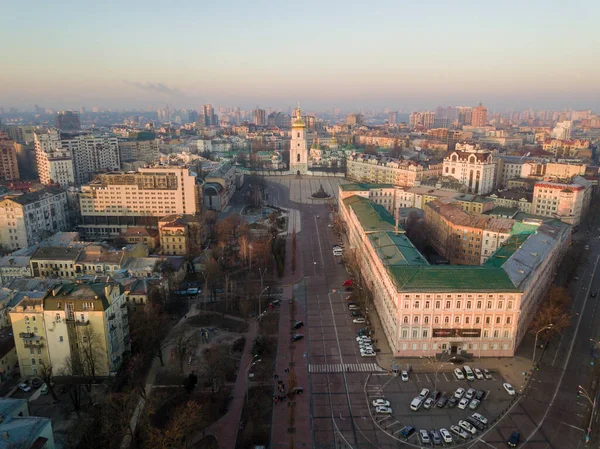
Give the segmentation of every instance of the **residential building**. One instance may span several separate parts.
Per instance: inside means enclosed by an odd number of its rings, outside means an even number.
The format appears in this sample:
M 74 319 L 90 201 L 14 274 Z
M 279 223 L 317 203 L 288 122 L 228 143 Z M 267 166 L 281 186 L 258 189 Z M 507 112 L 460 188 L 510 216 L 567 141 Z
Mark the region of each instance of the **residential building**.
M 151 250 L 155 250 L 160 244 L 159 235 L 158 231 L 155 229 L 144 227 L 129 227 L 121 236 L 126 242 L 130 244 L 143 243 Z
M 472 120 L 473 108 L 465 106 L 456 107 L 456 120 L 459 125 L 472 125 Z
M 20 179 L 17 157 L 17 148 L 20 144 L 8 138 L 8 134 L 0 132 L 0 180 L 15 181 Z
M 3 383 L 11 379 L 16 372 L 18 367 L 18 359 L 15 347 L 15 340 L 12 327 L 5 327 L 0 330 L 0 382 Z
M 205 176 L 203 190 L 203 206 L 207 209 L 222 211 L 226 208 L 228 204 L 235 192 L 243 183 L 243 173 L 237 174 L 234 165 L 226 161 L 220 165 L 214 170 Z
M 581 222 L 590 205 L 592 193 L 592 182 L 580 176 L 575 176 L 572 181 L 558 182 L 553 182 L 547 181 L 537 182 L 534 187 L 531 212 L 536 215 L 556 218 L 566 223 L 576 226 Z
M 124 288 L 125 289 L 126 301 L 129 307 L 143 306 L 147 304 L 152 293 L 153 289 L 159 288 L 159 282 L 144 278 L 139 279 L 129 279 Z
M 204 126 L 216 126 L 219 124 L 218 120 L 218 116 L 214 113 L 214 109 L 212 105 L 207 104 L 202 106 L 202 113 L 198 115 L 198 119 L 197 122 Z
M 82 134 L 67 137 L 62 139 L 62 147 L 72 153 L 75 185 L 81 185 L 90 182 L 95 174 L 100 172 L 115 171 L 120 169 L 120 161 L 118 139 L 114 136 L 96 136 L 89 134 Z
M 309 151 L 306 132 L 306 125 L 302 117 L 300 107 L 295 112 L 295 117 L 292 121 L 292 136 L 290 146 L 290 172 L 293 174 L 306 174 L 308 170 L 308 161 Z
M 132 256 L 127 248 L 120 250 L 110 250 L 101 245 L 97 244 L 87 246 L 81 249 L 74 264 L 75 276 L 90 275 L 102 276 L 105 275 L 115 275 L 121 268 L 124 262 L 127 258 Z M 148 255 L 146 251 L 142 251 L 139 255 L 144 257 Z M 141 249 L 144 244 L 139 244 Z
M 154 139 L 142 140 L 126 139 L 128 140 L 119 140 L 118 145 L 120 153 L 120 159 L 124 162 L 130 162 L 141 161 L 150 164 L 156 162 L 159 158 L 159 153 L 158 140 Z
M 512 189 L 494 192 L 488 197 L 493 200 L 496 208 L 500 207 L 513 209 L 518 212 L 531 213 L 531 208 L 533 196 L 532 192 L 521 189 Z
M 397 111 L 392 111 L 388 112 L 388 124 L 391 125 L 395 125 L 399 123 L 399 112 Z
M 51 277 L 63 279 L 74 279 L 78 274 L 75 269 L 75 264 L 83 248 L 77 247 L 62 247 L 40 246 L 33 254 L 30 258 L 30 267 L 31 273 L 34 278 L 46 278 Z
M 15 448 L 24 449 L 56 449 L 53 433 L 52 422 L 50 418 L 42 417 L 30 416 L 28 399 L 0 398 L 0 435 L 2 435 L 0 442 L 0 449 L 7 449 Z
M 253 112 L 253 121 L 256 126 L 266 126 L 267 123 L 266 118 L 266 111 L 263 109 L 256 108 Z
M 66 192 L 58 187 L 50 186 L 37 191 L 16 196 L 7 196 L 0 200 L 0 243 L 5 247 L 12 250 L 28 247 L 44 239 L 57 232 L 66 230 L 70 227 Z
M 39 131 L 34 134 L 34 142 L 36 154 L 36 162 L 41 183 L 46 185 L 51 184 L 58 184 L 63 187 L 69 186 L 75 182 L 72 154 L 69 150 L 63 148 L 60 136 L 58 130 L 54 129 L 49 129 L 46 131 Z
M 39 375 L 44 367 L 50 367 L 50 362 L 43 310 L 43 298 L 23 298 L 9 313 L 10 319 L 12 326 L 21 377 L 34 377 Z
M 348 115 L 346 120 L 346 124 L 351 125 L 363 125 L 364 123 L 364 117 L 362 114 L 358 113 L 352 113 Z
M 479 195 L 465 194 L 459 194 L 453 198 L 453 203 L 459 207 L 465 212 L 471 215 L 480 215 L 493 209 L 495 205 L 494 200 L 488 197 L 484 197 Z
M 591 145 L 589 140 L 579 139 L 546 139 L 543 143 L 542 147 L 544 151 L 552 152 L 556 156 L 564 157 L 585 158 L 591 158 L 592 155 L 591 150 Z
M 79 131 L 81 128 L 80 117 L 78 113 L 71 111 L 59 111 L 55 117 L 55 127 L 61 131 Z
M 479 106 L 475 107 L 472 111 L 471 126 L 478 127 L 483 127 L 487 125 L 487 110 L 480 102 Z
M 472 145 L 463 145 L 457 144 L 456 149 L 448 157 L 444 158 L 443 167 L 443 175 L 453 177 L 468 188 L 468 193 L 483 194 L 487 194 L 492 192 L 495 187 L 495 179 L 496 165 L 495 160 L 490 151 L 477 148 Z
M 3 286 L 7 285 L 15 279 L 32 277 L 30 266 L 30 256 L 20 256 L 8 255 L 0 258 L 0 285 Z
M 145 168 L 139 168 L 137 172 L 100 174 L 89 184 L 83 186 L 79 197 L 82 222 L 80 229 L 90 238 L 119 237 L 128 227 L 151 226 L 156 227 L 159 218 L 171 214 L 195 214 L 201 210 L 202 200 L 202 187 L 198 181 L 195 173 L 191 172 L 189 168 L 182 166 L 153 166 Z
M 202 224 L 198 217 L 188 214 L 183 215 L 171 215 L 161 218 L 158 223 L 160 239 L 160 244 L 163 254 L 185 256 L 190 254 L 192 249 L 199 248 L 202 243 L 199 238 Z
M 552 131 L 552 137 L 555 139 L 564 140 L 568 140 L 571 138 L 571 134 L 572 122 L 567 120 L 558 122 Z
M 355 153 L 347 158 L 346 163 L 347 177 L 352 180 L 362 183 L 389 184 L 400 187 L 409 187 L 414 186 L 417 182 L 429 177 L 438 176 L 442 168 L 438 165 L 430 165 L 423 163 L 418 163 L 413 161 Z

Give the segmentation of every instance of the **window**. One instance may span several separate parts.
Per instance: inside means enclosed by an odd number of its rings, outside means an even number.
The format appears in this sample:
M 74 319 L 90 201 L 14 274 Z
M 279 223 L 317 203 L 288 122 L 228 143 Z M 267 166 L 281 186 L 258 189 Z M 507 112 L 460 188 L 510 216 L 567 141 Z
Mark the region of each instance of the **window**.
M 408 316 L 405 316 L 403 320 L 404 323 L 407 324 L 408 324 L 409 320 Z
M 503 308 L 503 301 L 499 301 L 498 304 L 498 308 L 501 309 Z
M 508 310 L 512 309 L 513 305 L 513 302 L 512 301 L 508 301 L 507 309 L 510 309 Z
M 427 324 L 429 323 L 429 317 L 427 316 L 425 317 L 424 318 L 424 323 Z
M 447 324 L 449 324 L 450 319 L 449 317 L 445 317 L 444 319 L 444 323 Z
M 493 338 L 498 338 L 499 334 L 499 331 L 498 330 L 494 330 L 493 336 L 495 337 Z
M 490 319 L 491 321 L 490 317 L 486 317 L 485 322 L 485 324 L 490 324 Z
M 410 308 L 410 304 L 407 300 L 404 304 L 405 309 L 406 309 Z
M 414 307 L 414 308 L 418 309 L 419 307 L 419 302 L 417 299 L 414 304 L 415 304 Z
M 434 322 L 435 324 L 439 324 L 439 317 L 435 316 L 437 317 L 434 317 Z
M 436 301 L 435 304 L 435 308 L 438 309 L 441 307 L 440 302 L 441 301 Z
M 496 317 L 496 324 L 500 324 L 501 320 L 501 319 L 500 317 Z
M 34 349 L 32 348 L 30 348 L 30 354 L 33 355 L 34 353 Z
M 451 303 L 450 301 L 446 301 L 446 308 L 448 309 L 452 306 L 450 305 Z
M 455 318 L 455 323 L 458 324 L 460 323 L 460 318 L 461 317 L 457 316 Z
M 428 309 L 430 308 L 430 301 L 425 301 L 425 308 Z
M 418 330 L 416 329 L 415 328 L 412 332 L 412 338 L 418 338 Z
M 490 309 L 492 308 L 492 301 L 488 301 L 487 304 L 487 308 Z
M 59 336 L 59 342 L 63 342 L 64 340 L 63 336 Z
M 407 329 L 403 329 L 402 334 L 402 338 L 408 338 L 408 331 Z
M 477 309 L 481 309 L 482 307 L 482 301 L 477 301 Z
M 506 330 L 504 332 L 504 338 L 509 338 L 509 332 L 510 331 Z
M 469 324 L 470 322 L 470 317 L 465 317 L 465 324 Z
M 41 366 L 43 364 L 43 360 L 40 358 L 39 357 L 38 361 Z
M 36 365 L 36 359 L 34 358 L 31 359 L 31 364 L 34 365 Z
M 459 310 L 461 307 L 461 302 L 459 299 L 456 303 L 456 306 Z
M 300 154 L 297 154 L 297 162 L 300 162 L 300 158 L 301 158 Z
M 480 317 L 476 317 L 475 320 L 475 324 L 479 324 L 480 322 Z
M 472 305 L 472 302 L 471 301 L 467 301 L 467 309 L 471 309 Z
M 413 322 L 416 324 L 418 324 L 419 320 L 419 318 L 420 317 L 416 316 L 413 318 Z
M 506 324 L 511 324 L 511 317 L 507 317 L 506 320 Z

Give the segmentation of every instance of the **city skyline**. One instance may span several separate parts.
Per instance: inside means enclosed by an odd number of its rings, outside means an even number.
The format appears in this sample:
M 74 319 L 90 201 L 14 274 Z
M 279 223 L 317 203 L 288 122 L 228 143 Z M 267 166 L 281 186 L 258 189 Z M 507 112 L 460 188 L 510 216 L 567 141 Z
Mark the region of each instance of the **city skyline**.
M 102 5 L 83 2 L 76 9 L 67 3 L 52 5 L 34 1 L 35 15 L 19 4 L 6 5 L 0 29 L 0 38 L 13 44 L 6 48 L 0 77 L 0 105 L 30 110 L 34 104 L 63 109 L 96 105 L 105 108 L 142 108 L 170 103 L 193 109 L 204 103 L 238 105 L 247 108 L 267 104 L 284 109 L 300 100 L 310 109 L 338 106 L 347 110 L 376 107 L 432 109 L 439 104 L 476 105 L 481 101 L 490 109 L 507 110 L 531 107 L 545 109 L 599 109 L 600 89 L 594 77 L 600 67 L 597 57 L 599 40 L 592 20 L 600 11 L 600 4 L 584 0 L 564 9 L 545 2 L 505 3 L 502 10 L 470 1 L 459 6 L 436 2 L 425 11 L 416 4 L 402 5 L 390 1 L 368 10 L 358 3 L 326 4 L 308 1 L 299 6 L 260 4 L 184 4 L 175 9 L 154 1 Z M 13 19 L 28 16 L 27 23 Z

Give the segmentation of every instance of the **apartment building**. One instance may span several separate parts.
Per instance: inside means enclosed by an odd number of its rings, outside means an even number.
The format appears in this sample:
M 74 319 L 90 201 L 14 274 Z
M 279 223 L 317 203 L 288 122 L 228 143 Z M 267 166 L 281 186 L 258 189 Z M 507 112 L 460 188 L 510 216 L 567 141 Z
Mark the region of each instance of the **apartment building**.
M 443 175 L 453 177 L 468 188 L 468 193 L 485 194 L 491 193 L 495 187 L 495 182 L 496 162 L 490 151 L 480 149 L 471 145 L 463 145 L 457 144 L 456 150 L 443 160 Z
M 414 186 L 416 182 L 431 177 L 441 175 L 441 167 L 438 165 L 429 165 L 412 161 L 408 161 L 392 158 L 355 153 L 348 157 L 346 161 L 347 177 L 352 180 L 362 183 L 389 184 L 401 187 L 409 187 Z
M 543 143 L 542 147 L 544 151 L 550 152 L 556 156 L 567 157 L 591 158 L 592 155 L 590 141 L 582 139 L 565 139 L 553 138 L 551 139 L 546 139 Z
M 51 288 L 42 299 L 24 299 L 16 305 L 10 313 L 22 376 L 38 376 L 41 365 L 51 366 L 56 373 L 69 369 L 68 359 L 82 365 L 82 372 L 73 374 L 86 375 L 107 376 L 118 371 L 122 365 L 124 353 L 130 349 L 129 324 L 124 290 L 119 284 L 109 283 L 64 283 Z M 89 357 L 90 352 L 94 354 L 93 374 Z
M 17 157 L 17 148 L 19 144 L 9 138 L 7 133 L 0 132 L 0 180 L 16 181 L 20 179 Z
M 119 237 L 129 226 L 157 226 L 158 218 L 171 214 L 195 214 L 200 212 L 202 203 L 202 188 L 194 173 L 184 166 L 156 166 L 141 168 L 136 172 L 99 174 L 93 182 L 83 186 L 79 197 L 82 222 L 80 229 L 90 238 Z
M 159 158 L 159 151 L 158 140 L 154 139 L 148 140 L 136 140 L 128 139 L 126 140 L 119 140 L 118 143 L 121 161 L 126 162 L 130 162 L 141 161 L 150 164 L 156 162 Z
M 82 249 L 81 247 L 66 247 L 41 246 L 35 250 L 30 259 L 30 267 L 31 273 L 34 278 L 47 278 L 74 279 L 78 275 L 75 269 L 75 264 Z
M 533 196 L 532 192 L 521 189 L 512 189 L 510 190 L 506 190 L 495 192 L 488 197 L 493 200 L 496 207 L 515 209 L 517 211 L 527 213 L 531 213 L 531 208 Z
M 63 148 L 60 136 L 59 131 L 55 129 L 49 129 L 45 131 L 39 131 L 34 133 L 34 143 L 36 155 L 36 161 L 41 184 L 58 184 L 63 187 L 71 185 L 75 182 L 72 152 L 67 148 Z
M 553 217 L 574 226 L 578 225 L 582 220 L 589 207 L 592 195 L 592 182 L 580 176 L 575 176 L 572 181 L 558 182 L 543 181 L 535 183 L 533 194 L 531 213 L 541 216 Z
M 101 172 L 120 170 L 120 158 L 118 140 L 116 136 L 96 136 L 89 134 L 80 134 L 61 139 L 62 148 L 68 151 L 72 155 L 74 171 L 74 181 L 76 185 L 81 185 L 90 182 L 95 174 Z
M 198 218 L 192 215 L 187 214 L 183 215 L 171 215 L 161 218 L 158 223 L 161 250 L 163 254 L 183 256 L 188 255 L 192 249 L 199 247 L 203 243 L 199 241 L 200 229 L 202 224 Z
M 234 164 L 227 162 L 222 164 L 205 176 L 204 193 L 203 203 L 206 208 L 218 211 L 223 211 L 228 204 L 236 190 L 243 185 L 243 174 L 237 174 Z
M 482 266 L 430 265 L 396 226 L 392 217 L 383 207 L 358 196 L 350 196 L 340 201 L 340 216 L 344 222 L 352 251 L 356 253 L 363 284 L 370 290 L 388 342 L 395 356 L 402 357 L 434 356 L 466 353 L 475 357 L 491 357 L 512 356 L 525 333 L 568 244 L 570 226 L 542 224 L 534 234 L 515 234 L 518 245 L 504 245 Z
M 45 239 L 56 232 L 67 230 L 70 226 L 66 192 L 58 187 L 50 186 L 37 191 L 16 196 L 8 196 L 0 200 L 0 242 L 5 248 L 13 250 L 30 246 Z

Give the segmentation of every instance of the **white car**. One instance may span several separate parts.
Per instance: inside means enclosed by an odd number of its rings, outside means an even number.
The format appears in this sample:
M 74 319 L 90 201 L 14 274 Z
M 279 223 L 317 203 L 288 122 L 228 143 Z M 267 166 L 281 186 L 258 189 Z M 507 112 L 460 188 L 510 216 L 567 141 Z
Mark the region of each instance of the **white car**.
M 474 413 L 472 416 L 474 419 L 480 422 L 485 425 L 487 425 L 489 420 L 482 415 L 478 413 Z
M 404 371 L 401 371 L 401 379 L 404 383 L 405 382 L 409 381 L 409 376 L 407 371 L 406 370 L 402 370 Z
M 467 440 L 469 437 L 469 433 L 468 433 L 459 427 L 455 425 L 452 425 L 450 428 L 451 431 L 465 440 Z
M 444 443 L 451 444 L 454 442 L 450 433 L 447 429 L 443 428 L 442 427 L 439 431 L 440 434 L 444 442 Z
M 372 401 L 373 406 L 376 407 L 382 406 L 383 407 L 388 407 L 390 406 L 390 402 L 384 399 L 380 398 L 379 398 Z
M 475 377 L 479 380 L 485 379 L 484 378 L 483 374 L 481 370 L 477 368 L 476 368 L 473 370 L 475 375 Z
M 391 408 L 389 407 L 383 406 L 379 406 L 377 407 L 376 408 L 376 413 L 381 414 L 392 414 L 393 412 Z
M 427 388 L 423 388 L 420 393 L 419 396 L 422 400 L 424 400 L 429 396 L 429 392 L 430 392 Z
M 328 228 L 332 228 L 335 226 L 332 224 L 328 224 L 327 226 Z
M 479 406 L 480 402 L 478 399 L 474 399 L 470 402 L 469 407 L 472 410 L 478 409 L 476 408 Z
M 516 394 L 516 392 L 512 386 L 512 385 L 508 383 L 504 383 L 503 386 L 507 393 L 512 396 Z
M 458 380 L 464 380 L 465 378 L 465 377 L 461 369 L 459 368 L 455 368 L 453 372 L 455 376 Z
M 24 383 L 22 383 L 18 385 L 18 387 L 19 389 L 25 392 L 27 392 L 31 391 L 31 387 Z
M 356 339 L 357 342 L 365 341 L 369 341 L 370 343 L 371 339 L 367 336 L 357 336 Z
M 465 389 L 463 388 L 458 388 L 455 392 L 454 397 L 457 399 L 462 399 L 465 393 Z
M 462 410 L 464 410 L 467 406 L 469 403 L 469 399 L 465 398 L 462 398 L 459 402 L 458 404 L 458 408 Z
M 432 398 L 427 398 L 423 404 L 423 406 L 425 409 L 429 409 L 435 404 L 435 400 Z
M 460 420 L 458 424 L 461 428 L 470 433 L 473 435 L 474 435 L 477 433 L 477 429 L 472 425 L 466 421 L 462 420 Z
M 476 391 L 474 389 L 470 388 L 466 391 L 465 398 L 470 399 L 474 398 Z
M 426 432 L 428 431 L 423 429 L 419 431 L 419 434 L 422 444 L 427 445 L 431 444 L 431 440 L 428 432 Z
M 360 317 L 358 318 L 353 319 L 353 323 L 358 324 L 362 324 L 366 322 L 365 318 Z
M 370 352 L 361 352 L 361 356 L 364 357 L 375 357 L 376 355 L 376 353 L 372 351 Z

